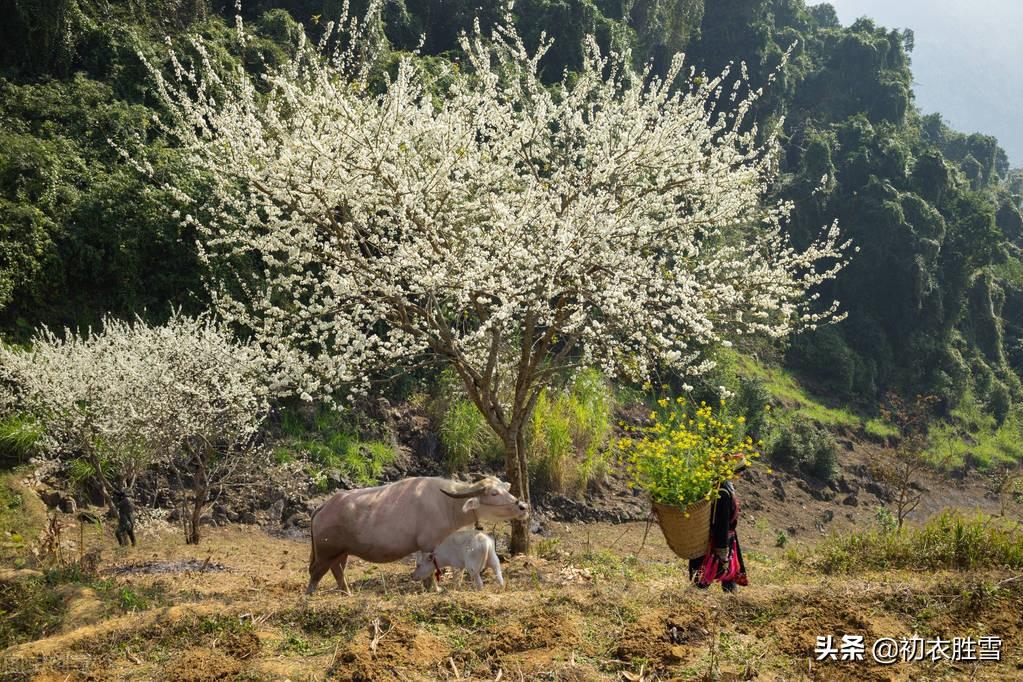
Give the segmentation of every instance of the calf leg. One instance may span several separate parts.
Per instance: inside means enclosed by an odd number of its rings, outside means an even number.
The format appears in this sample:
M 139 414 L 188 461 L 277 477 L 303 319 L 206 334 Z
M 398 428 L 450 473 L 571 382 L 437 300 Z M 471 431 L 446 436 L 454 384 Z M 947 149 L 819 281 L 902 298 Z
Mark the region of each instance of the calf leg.
M 502 573 L 499 559 L 497 556 L 495 551 L 491 550 L 488 554 L 487 559 L 487 565 L 493 572 L 499 585 L 503 588 L 505 583 Z
M 345 577 L 345 570 L 348 558 L 348 554 L 344 553 L 333 559 L 330 565 L 330 569 L 340 589 L 351 597 L 352 593 Z

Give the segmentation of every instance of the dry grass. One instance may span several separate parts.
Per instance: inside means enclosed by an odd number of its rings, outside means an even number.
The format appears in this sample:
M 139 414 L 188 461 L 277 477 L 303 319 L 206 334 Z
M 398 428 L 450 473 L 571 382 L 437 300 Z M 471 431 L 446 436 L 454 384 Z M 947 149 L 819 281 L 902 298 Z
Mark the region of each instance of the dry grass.
M 994 573 L 869 573 L 843 578 L 793 572 L 777 550 L 767 549 L 748 562 L 754 585 L 735 596 L 688 587 L 683 565 L 669 553 L 655 526 L 642 546 L 644 524 L 560 526 L 556 558 L 518 558 L 506 564 L 507 591 L 457 589 L 446 579 L 443 594 L 424 593 L 408 579 L 410 564 L 377 566 L 353 560 L 350 571 L 355 597 L 344 597 L 326 583 L 312 599 L 303 596 L 307 551 L 305 540 L 273 537 L 255 528 L 233 527 L 211 531 L 200 546 L 185 546 L 177 534 L 148 539 L 136 550 L 104 545 L 98 586 L 87 597 L 105 602 L 107 616 L 90 624 L 65 622 L 59 634 L 14 646 L 0 655 L 12 680 L 48 672 L 72 680 L 87 668 L 93 679 L 172 680 L 321 680 L 327 677 L 354 680 L 606 680 L 733 679 L 903 679 L 910 675 L 943 678 L 1009 679 L 1018 674 L 1023 580 L 1003 582 L 1007 576 Z M 1005 662 L 971 669 L 942 664 L 886 667 L 857 664 L 808 664 L 816 635 L 854 633 L 896 637 L 914 632 L 950 637 L 991 633 L 1005 638 Z M 113 575 L 108 569 L 131 562 L 207 559 L 229 570 L 168 575 Z M 124 589 L 147 598 L 124 602 Z M 67 613 L 76 613 L 73 596 Z

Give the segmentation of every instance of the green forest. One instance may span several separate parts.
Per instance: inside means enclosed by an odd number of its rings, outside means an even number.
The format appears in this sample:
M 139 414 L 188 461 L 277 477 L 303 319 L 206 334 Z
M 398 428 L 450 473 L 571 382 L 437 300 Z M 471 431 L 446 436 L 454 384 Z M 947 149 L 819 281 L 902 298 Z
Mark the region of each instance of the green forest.
M 528 42 L 547 30 L 555 41 L 542 66 L 553 78 L 579 65 L 581 37 L 593 33 L 605 47 L 632 50 L 633 59 L 663 68 L 671 54 L 682 50 L 698 72 L 717 73 L 730 62 L 745 61 L 753 84 L 763 84 L 778 69 L 754 115 L 764 127 L 784 119 L 782 179 L 775 191 L 796 206 L 789 228 L 797 246 L 822 225 L 835 220 L 860 251 L 825 293 L 838 299 L 848 315 L 845 321 L 797 336 L 786 349 L 752 348 L 747 350 L 776 357 L 833 402 L 869 410 L 888 392 L 936 395 L 946 417 L 968 395 L 1001 424 L 1023 397 L 1023 286 L 1021 182 L 993 137 L 951 130 L 937 114 L 918 111 L 912 93 L 912 32 L 888 30 L 865 19 L 843 28 L 830 5 L 807 6 L 802 0 L 733 0 L 705 4 L 698 0 L 584 1 L 531 0 L 514 4 L 515 19 Z M 241 10 L 260 38 L 241 51 L 229 40 L 232 7 L 210 2 L 111 2 L 68 0 L 54 3 L 17 0 L 0 36 L 0 118 L 3 137 L 0 158 L 0 327 L 8 340 L 24 340 L 37 325 L 85 327 L 107 313 L 161 320 L 176 306 L 190 312 L 207 306 L 192 235 L 173 216 L 174 202 L 123 160 L 115 145 L 141 138 L 160 158 L 159 173 L 175 173 L 175 150 L 151 123 L 156 102 L 137 53 L 158 54 L 165 36 L 175 39 L 196 32 L 222 48 L 216 57 L 256 71 L 286 54 L 303 28 L 314 38 L 340 9 L 336 2 L 249 2 Z M 501 18 L 502 5 L 408 0 L 387 2 L 382 27 L 395 53 L 415 49 L 423 35 L 422 59 L 458 60 L 457 36 L 478 18 L 484 26 Z

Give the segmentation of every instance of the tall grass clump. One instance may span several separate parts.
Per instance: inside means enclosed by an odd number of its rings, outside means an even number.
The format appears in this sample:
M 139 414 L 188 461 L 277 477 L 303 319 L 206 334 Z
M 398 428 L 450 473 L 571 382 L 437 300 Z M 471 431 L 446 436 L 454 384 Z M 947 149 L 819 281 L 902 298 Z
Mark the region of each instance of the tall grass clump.
M 0 420 L 0 460 L 8 460 L 20 463 L 26 461 L 35 453 L 35 449 L 43 435 L 43 429 L 40 423 L 30 415 L 15 413 L 10 413 Z
M 598 370 L 588 369 L 580 372 L 569 387 L 561 391 L 544 391 L 538 399 L 528 435 L 528 453 L 533 481 L 542 488 L 557 493 L 579 496 L 594 482 L 603 479 L 607 472 L 608 464 L 606 447 L 609 439 L 615 402 L 610 388 L 604 376 Z
M 472 461 L 490 448 L 493 438 L 483 415 L 474 403 L 466 399 L 456 399 L 450 403 L 441 417 L 439 432 L 441 443 L 444 449 L 446 465 L 451 472 L 464 471 Z
M 830 538 L 818 545 L 813 563 L 818 570 L 829 574 L 873 570 L 901 569 L 914 570 L 938 570 L 943 569 L 968 570 L 979 567 L 1013 569 L 1023 568 L 1023 535 L 1018 528 L 998 519 L 980 514 L 968 517 L 947 510 L 918 528 L 907 527 L 898 532 L 887 529 L 858 532 Z

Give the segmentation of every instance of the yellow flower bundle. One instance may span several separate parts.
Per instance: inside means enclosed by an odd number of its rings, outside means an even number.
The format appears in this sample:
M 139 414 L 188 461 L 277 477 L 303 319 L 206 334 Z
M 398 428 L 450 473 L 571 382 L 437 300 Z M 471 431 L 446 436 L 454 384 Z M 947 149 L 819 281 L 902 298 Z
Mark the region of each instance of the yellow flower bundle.
M 745 436 L 745 417 L 729 418 L 724 399 L 717 410 L 703 402 L 696 406 L 688 406 L 683 398 L 672 400 L 663 398 L 657 402 L 660 409 L 650 413 L 648 426 L 625 427 L 630 436 L 619 440 L 618 445 L 631 479 L 630 485 L 640 487 L 649 493 L 653 501 L 683 508 L 700 501 L 716 499 L 720 486 L 736 475 L 736 469 L 760 457 L 751 438 Z

